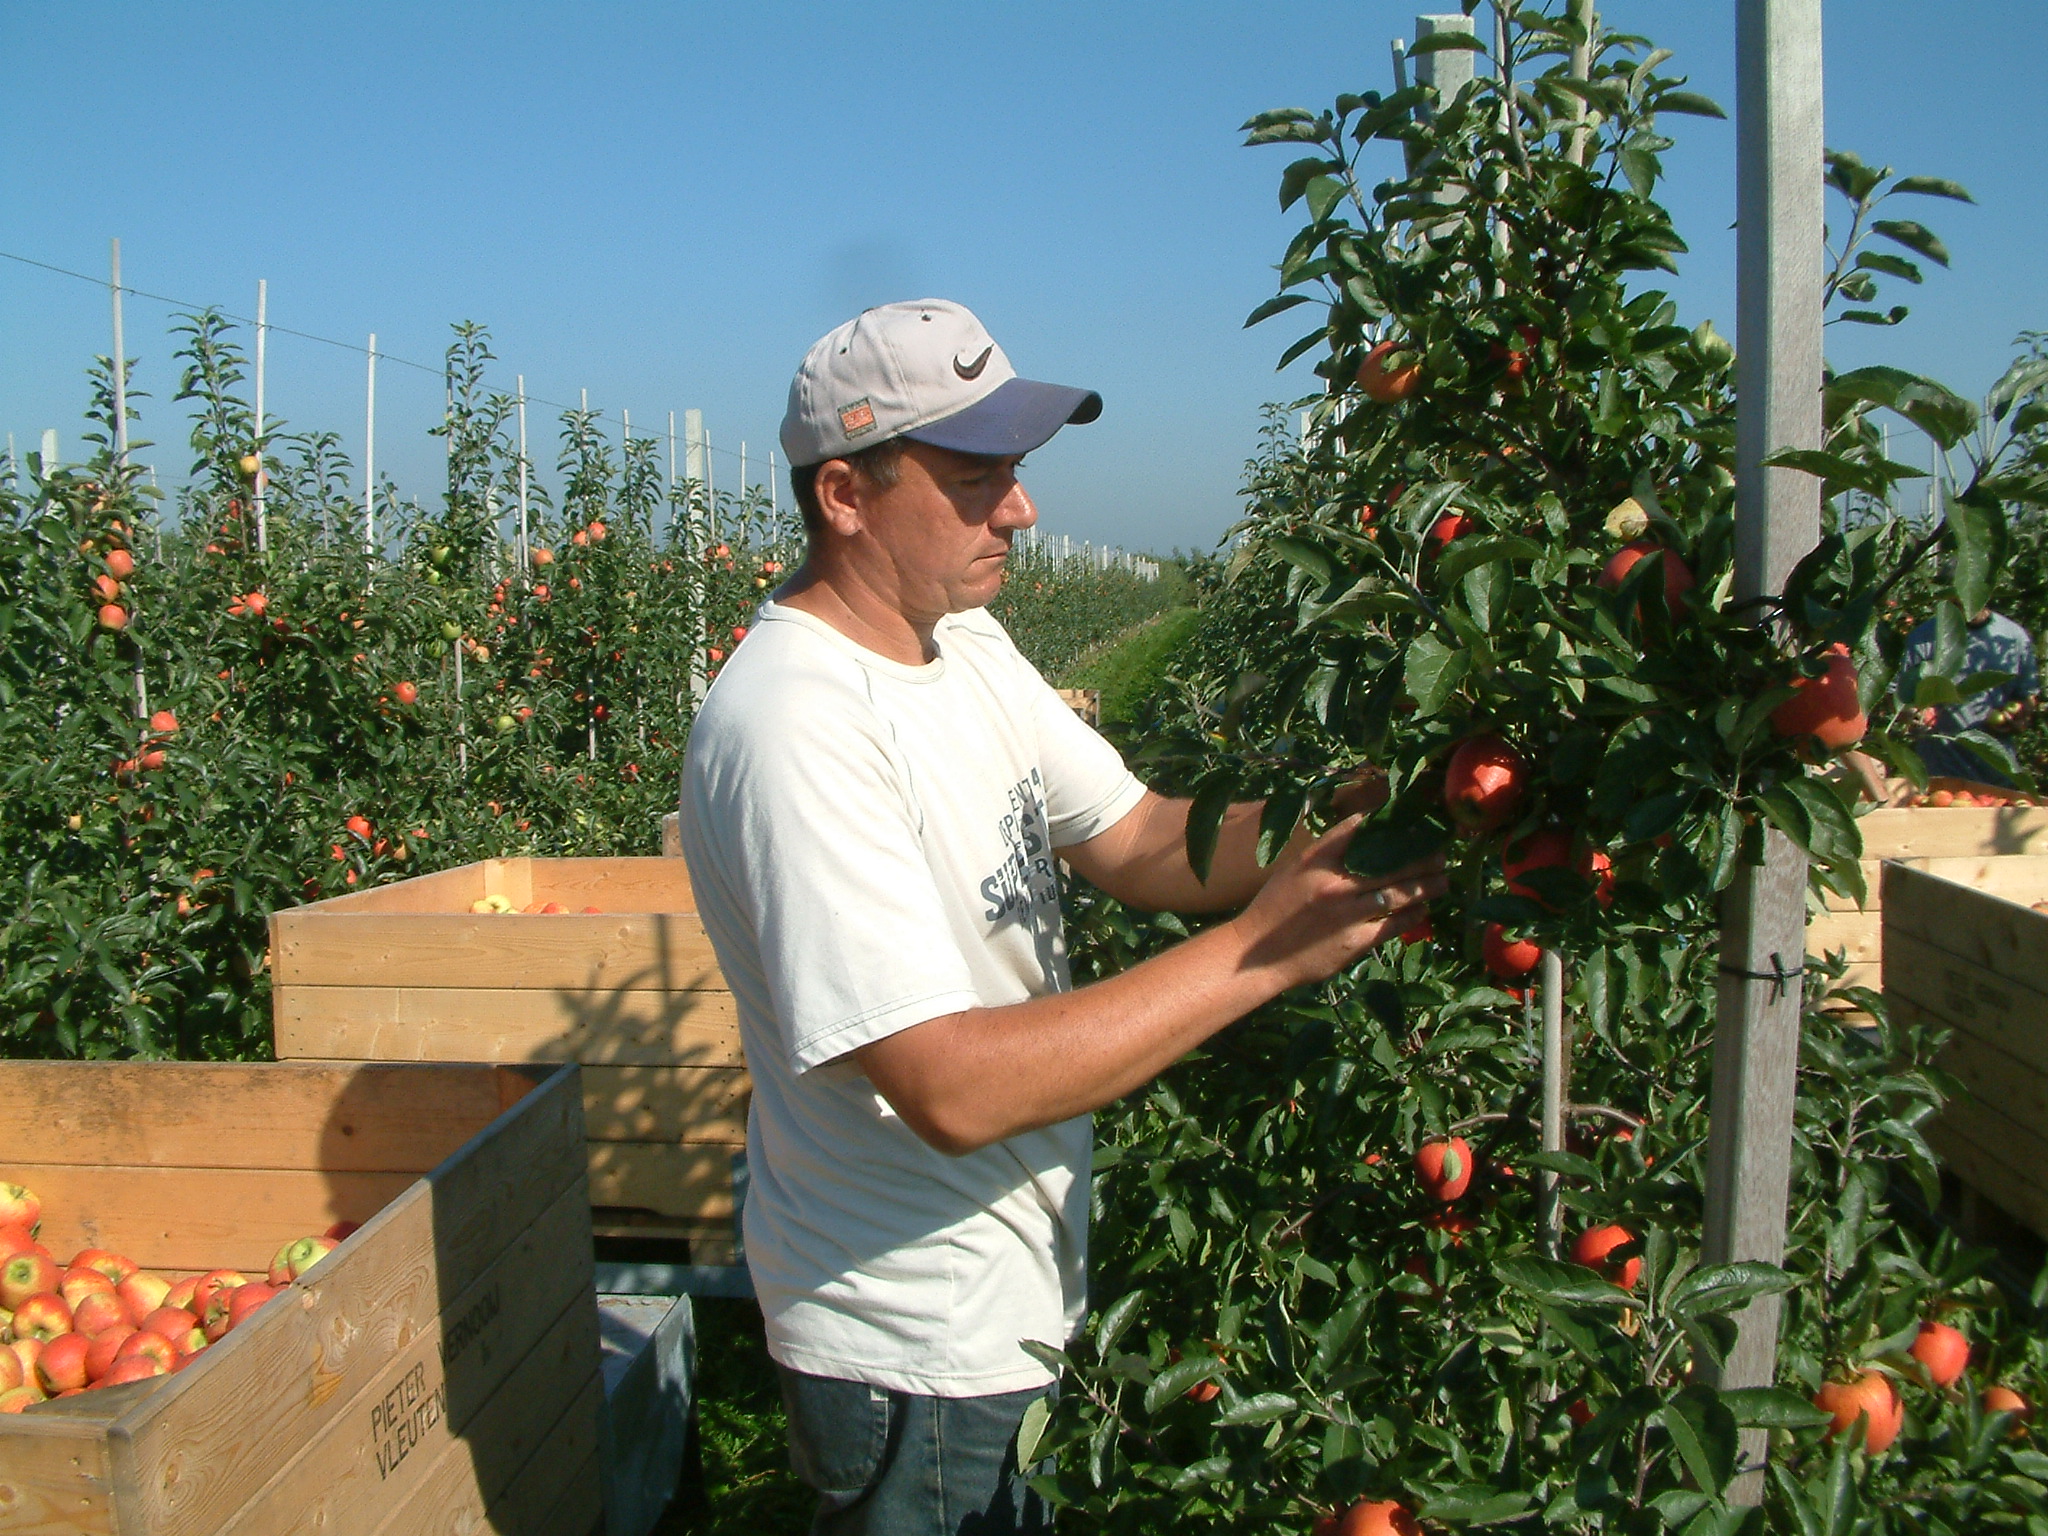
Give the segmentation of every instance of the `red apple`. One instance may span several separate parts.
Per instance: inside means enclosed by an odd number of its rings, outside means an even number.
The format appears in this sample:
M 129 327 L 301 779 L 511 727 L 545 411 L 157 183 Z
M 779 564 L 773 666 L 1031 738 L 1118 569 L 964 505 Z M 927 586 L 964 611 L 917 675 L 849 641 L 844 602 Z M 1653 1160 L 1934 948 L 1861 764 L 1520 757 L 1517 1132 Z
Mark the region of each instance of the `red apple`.
M 18 1253 L 31 1250 L 37 1246 L 33 1235 L 27 1227 L 17 1223 L 0 1223 L 0 1262 Z
M 117 1361 L 99 1383 L 100 1387 L 111 1387 L 155 1378 L 167 1374 L 176 1367 L 165 1365 L 153 1355 L 131 1355 Z
M 1675 615 L 1688 602 L 1687 595 L 1697 584 L 1692 572 L 1677 555 L 1649 540 L 1625 545 L 1607 561 L 1596 583 L 1604 590 L 1615 591 L 1638 562 L 1653 555 L 1662 567 L 1663 585 L 1668 610 Z
M 1961 1377 L 1968 1364 L 1970 1346 L 1966 1337 L 1953 1326 L 1935 1321 L 1927 1321 L 1922 1324 L 1909 1352 L 1922 1366 L 1934 1386 L 1945 1389 Z
M 175 1367 L 180 1353 L 172 1340 L 152 1331 L 140 1330 L 129 1337 L 116 1349 L 116 1362 L 140 1355 L 157 1360 L 166 1371 Z
M 1446 807 L 1455 825 L 1468 836 L 1491 832 L 1511 821 L 1521 805 L 1527 776 L 1527 765 L 1518 753 L 1496 735 L 1486 733 L 1467 738 L 1455 749 L 1447 765 L 1443 794 Z
M 46 1341 L 72 1331 L 71 1309 L 62 1296 L 52 1292 L 43 1292 L 27 1298 L 14 1310 L 13 1330 L 17 1339 L 28 1338 Z
M 278 1289 L 262 1282 L 253 1282 L 226 1293 L 227 1301 L 225 1332 L 241 1325 L 251 1314 L 278 1294 Z
M 31 1251 L 14 1254 L 0 1268 L 0 1307 L 19 1313 L 22 1305 L 29 1297 L 58 1291 L 64 1274 L 50 1257 Z
M 132 1321 L 138 1326 L 145 1326 L 144 1320 L 152 1312 L 165 1305 L 172 1285 L 166 1278 L 151 1271 L 139 1270 L 117 1285 L 117 1292 Z
M 1634 1236 L 1622 1226 L 1609 1224 L 1588 1229 L 1579 1234 L 1573 1245 L 1572 1256 L 1575 1263 L 1600 1271 L 1607 1280 L 1623 1289 L 1632 1289 L 1640 1276 L 1642 1262 L 1639 1256 L 1611 1262 L 1606 1256 L 1615 1249 L 1634 1242 Z
M 198 1315 L 194 1302 L 196 1288 L 204 1276 L 193 1275 L 174 1282 L 160 1304 L 179 1308 Z
M 1859 703 L 1859 676 L 1845 644 L 1837 643 L 1827 649 L 1824 674 L 1818 678 L 1802 676 L 1792 681 L 1796 694 L 1777 707 L 1769 717 L 1773 730 L 1781 737 L 1801 738 L 1812 735 L 1827 749 L 1836 750 L 1855 745 L 1867 731 L 1867 717 Z
M 1508 940 L 1502 924 L 1490 923 L 1485 928 L 1482 938 L 1483 959 L 1487 969 L 1496 978 L 1509 979 L 1526 975 L 1535 969 L 1541 958 L 1541 946 L 1531 939 Z
M 1427 1194 L 1434 1199 L 1447 1202 L 1460 1198 L 1469 1186 L 1473 1169 L 1471 1149 L 1463 1137 L 1438 1138 L 1425 1141 L 1415 1154 L 1414 1164 L 1418 1178 Z
M 339 1245 L 361 1228 L 361 1223 L 344 1220 L 334 1223 L 322 1236 Z M 587 908 L 586 911 L 594 911 L 594 908 Z
M 110 1291 L 88 1293 L 79 1300 L 73 1311 L 73 1330 L 91 1338 L 111 1328 L 131 1326 L 126 1309 L 117 1295 Z
M 20 1357 L 9 1347 L 0 1347 L 0 1391 L 12 1390 L 23 1385 L 25 1378 L 25 1369 Z
M 43 1346 L 42 1340 L 17 1335 L 13 1342 L 5 1347 L 16 1356 L 25 1380 L 30 1385 L 36 1384 L 35 1363 Z
M 1863 1433 L 1868 1450 L 1877 1455 L 1891 1447 L 1903 1424 L 1903 1404 L 1890 1378 L 1873 1369 L 1848 1382 L 1825 1382 L 1813 1398 L 1814 1406 L 1833 1416 L 1828 1435 L 1836 1435 L 1864 1421 Z
M 100 1272 L 116 1287 L 138 1271 L 139 1266 L 124 1255 L 104 1249 L 88 1248 L 79 1252 L 71 1261 L 70 1269 L 86 1268 Z
M 0 1414 L 21 1413 L 45 1399 L 39 1390 L 26 1386 L 19 1386 L 0 1393 Z
M 125 1323 L 105 1330 L 91 1339 L 86 1359 L 88 1381 L 98 1382 L 111 1367 L 122 1344 L 138 1331 L 132 1326 Z
M 179 1305 L 192 1312 L 201 1319 L 203 1325 L 214 1297 L 220 1290 L 233 1288 L 248 1283 L 248 1277 L 239 1271 L 222 1269 L 209 1272 L 198 1278 L 188 1304 L 167 1298 L 167 1304 Z
M 24 1186 L 0 1180 L 0 1223 L 18 1225 L 33 1233 L 38 1226 L 43 1204 L 36 1195 Z
M 57 1289 L 74 1311 L 85 1296 L 92 1294 L 114 1295 L 114 1284 L 102 1273 L 93 1269 L 68 1268 L 62 1272 Z
M 81 1389 L 88 1384 L 86 1358 L 91 1342 L 82 1334 L 67 1333 L 46 1343 L 38 1358 L 36 1367 L 42 1390 L 51 1395 L 74 1389 Z

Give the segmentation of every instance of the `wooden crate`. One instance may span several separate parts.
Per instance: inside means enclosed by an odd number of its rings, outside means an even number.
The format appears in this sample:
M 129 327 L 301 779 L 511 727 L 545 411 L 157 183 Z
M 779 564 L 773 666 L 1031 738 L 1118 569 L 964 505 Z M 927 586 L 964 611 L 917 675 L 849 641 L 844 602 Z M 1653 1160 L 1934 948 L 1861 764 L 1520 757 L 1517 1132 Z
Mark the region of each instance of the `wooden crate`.
M 599 1357 L 578 1085 L 574 1069 L 437 1065 L 0 1062 L 0 1169 L 44 1197 L 42 1241 L 61 1257 L 87 1245 L 108 1246 L 168 1275 L 224 1266 L 262 1272 L 281 1243 L 347 1218 L 365 1223 L 324 1262 L 174 1376 L 52 1402 L 0 1420 L 0 1532 L 170 1536 L 259 1536 L 318 1531 L 384 1536 L 481 1531 L 582 1536 L 600 1520 Z
M 734 1006 L 694 907 L 687 869 L 678 858 L 494 859 L 273 914 L 271 921 L 275 1048 L 279 1059 L 581 1062 L 591 1190 L 599 1233 L 688 1238 L 700 1262 L 728 1261 L 732 1250 L 733 1156 L 743 1150 L 749 1092 Z M 516 908 L 551 900 L 568 908 L 566 915 L 477 914 L 471 904 L 501 894 Z
M 1808 927 L 1807 952 L 1816 957 L 1838 950 L 1845 951 L 1850 966 L 1843 984 L 1877 989 L 1881 986 L 1883 942 L 1881 866 L 1888 859 L 1948 858 L 1978 861 L 1988 858 L 2048 854 L 2048 807 L 1969 808 L 1891 808 L 1875 810 L 1859 819 L 1864 841 L 1863 870 L 1870 900 L 1862 910 L 1843 898 L 1829 898 L 1826 910 L 1813 916 Z
M 1884 990 L 1888 1006 L 1898 1017 L 1937 1024 L 1952 1031 L 1939 1063 L 1961 1080 L 1967 1093 L 1947 1105 L 1928 1130 L 1928 1140 L 1963 1182 L 2041 1234 L 2048 1237 L 2048 912 L 2034 910 L 2033 902 L 2048 902 L 2048 854 L 1967 859 L 1931 859 L 1889 863 L 1883 868 Z

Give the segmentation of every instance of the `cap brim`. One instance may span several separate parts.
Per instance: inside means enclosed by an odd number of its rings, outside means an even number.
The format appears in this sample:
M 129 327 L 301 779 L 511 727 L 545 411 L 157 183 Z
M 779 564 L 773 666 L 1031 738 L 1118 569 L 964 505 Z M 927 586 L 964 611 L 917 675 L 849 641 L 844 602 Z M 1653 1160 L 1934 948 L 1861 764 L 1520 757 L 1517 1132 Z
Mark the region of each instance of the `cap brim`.
M 1092 391 L 1012 377 L 971 406 L 939 420 L 903 433 L 906 438 L 957 452 L 1004 457 L 1025 455 L 1046 443 L 1063 425 L 1092 423 L 1102 412 L 1102 397 Z

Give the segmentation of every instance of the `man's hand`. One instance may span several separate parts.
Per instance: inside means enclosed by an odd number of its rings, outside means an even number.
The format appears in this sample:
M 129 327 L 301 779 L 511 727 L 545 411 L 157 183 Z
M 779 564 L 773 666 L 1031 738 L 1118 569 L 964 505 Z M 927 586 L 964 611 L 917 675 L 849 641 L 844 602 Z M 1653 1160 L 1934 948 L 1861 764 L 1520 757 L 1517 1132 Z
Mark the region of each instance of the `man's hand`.
M 1354 876 L 1343 865 L 1344 855 L 1363 817 L 1352 813 L 1317 839 L 1299 838 L 1276 862 L 1264 887 L 1232 924 L 1244 938 L 1246 964 L 1272 968 L 1283 978 L 1280 990 L 1328 977 L 1380 943 L 1420 926 L 1428 919 L 1427 902 L 1448 892 L 1441 855 L 1379 878 Z
M 862 1047 L 852 1054 L 875 1087 L 921 1140 L 953 1156 L 1102 1107 L 1139 1087 L 1221 1029 L 1289 988 L 1328 977 L 1368 949 L 1422 923 L 1428 901 L 1449 889 L 1439 858 L 1375 880 L 1350 874 L 1341 861 L 1360 820 L 1354 814 L 1322 836 L 1284 854 L 1245 911 L 1118 975 L 1071 992 L 934 1018 Z

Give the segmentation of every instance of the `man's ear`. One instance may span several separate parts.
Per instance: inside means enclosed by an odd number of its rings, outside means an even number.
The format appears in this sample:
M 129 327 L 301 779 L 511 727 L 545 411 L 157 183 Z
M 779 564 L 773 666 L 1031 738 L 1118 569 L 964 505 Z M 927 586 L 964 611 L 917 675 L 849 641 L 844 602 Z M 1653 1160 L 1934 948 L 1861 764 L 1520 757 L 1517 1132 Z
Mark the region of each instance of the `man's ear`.
M 862 494 L 866 488 L 862 478 L 852 465 L 843 459 L 833 459 L 820 464 L 814 480 L 814 493 L 821 516 L 832 532 L 841 537 L 849 537 L 859 532 L 865 524 Z

